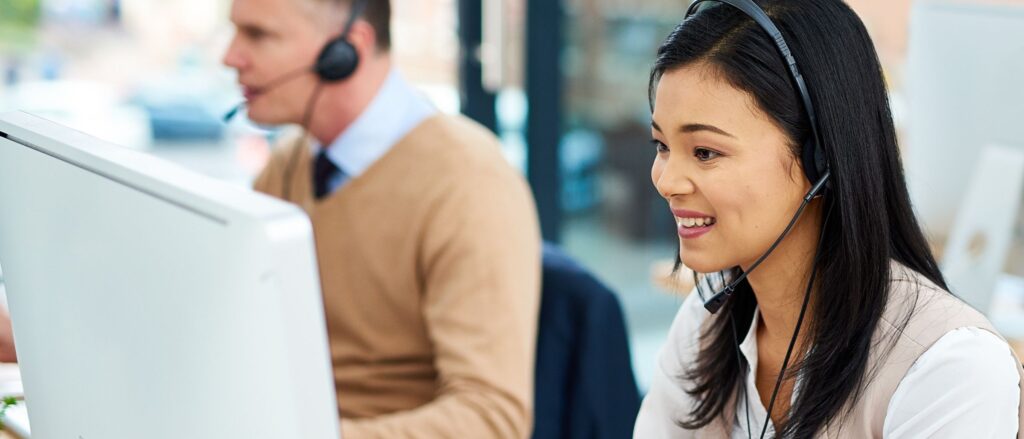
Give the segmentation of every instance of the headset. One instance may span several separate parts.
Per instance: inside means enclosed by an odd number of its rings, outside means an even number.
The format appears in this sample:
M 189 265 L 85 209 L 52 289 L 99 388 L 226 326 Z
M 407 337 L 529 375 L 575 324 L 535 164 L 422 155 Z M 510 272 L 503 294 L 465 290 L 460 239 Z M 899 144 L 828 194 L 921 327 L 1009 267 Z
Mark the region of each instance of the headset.
M 735 291 L 736 287 L 768 257 L 789 233 L 811 200 L 824 195 L 830 187 L 829 181 L 831 173 L 823 143 L 819 134 L 816 116 L 808 88 L 795 59 L 781 32 L 761 7 L 752 0 L 696 0 L 688 8 L 684 22 L 702 10 L 716 3 L 722 3 L 739 10 L 749 17 L 769 35 L 786 64 L 795 89 L 799 94 L 811 127 L 811 136 L 803 142 L 801 153 L 801 166 L 805 175 L 812 184 L 811 188 L 803 198 L 800 205 L 785 229 L 762 256 L 757 259 L 750 267 L 718 292 L 705 301 L 704 306 L 711 313 L 715 313 L 722 307 Z M 760 437 L 764 437 L 771 418 L 771 413 L 805 315 L 816 273 L 816 268 L 821 252 L 821 242 L 830 212 L 827 212 L 822 225 L 822 229 L 812 265 L 812 270 L 804 296 L 800 314 L 767 408 L 767 413 Z M 731 321 L 739 361 L 740 356 L 735 321 Z M 747 414 L 747 431 L 750 438 L 749 413 L 749 403 L 745 403 Z M 746 395 L 744 384 L 742 392 Z M 741 384 L 747 381 L 743 377 Z
M 731 282 L 721 291 L 717 293 L 705 302 L 705 309 L 715 314 L 734 292 L 736 287 L 773 252 L 778 245 L 788 234 L 807 205 L 814 198 L 821 196 L 829 187 L 830 170 L 826 154 L 818 131 L 816 115 L 807 86 L 789 47 L 778 28 L 761 8 L 753 0 L 698 0 L 690 5 L 684 21 L 715 2 L 729 5 L 743 12 L 755 21 L 772 39 L 786 63 L 795 87 L 800 96 L 811 127 L 811 136 L 803 144 L 801 152 L 801 167 L 808 181 L 812 182 L 812 187 L 805 196 L 802 203 L 782 234 L 751 267 Z
M 265 91 L 271 89 L 309 72 L 315 73 L 320 81 L 329 83 L 343 81 L 352 75 L 359 66 L 359 55 L 355 48 L 348 40 L 349 34 L 353 25 L 362 15 L 367 5 L 370 0 L 355 0 L 347 20 L 340 35 L 328 41 L 320 51 L 312 67 L 305 66 L 286 73 L 269 82 L 260 89 Z M 231 108 L 224 116 L 224 123 L 229 121 L 248 103 L 244 101 Z
M 343 80 L 351 76 L 358 66 L 359 62 L 359 56 L 353 45 L 347 40 L 353 24 L 362 16 L 369 0 L 355 0 L 346 23 L 341 34 L 327 43 L 323 48 L 318 56 L 313 69 L 322 82 L 335 82 Z

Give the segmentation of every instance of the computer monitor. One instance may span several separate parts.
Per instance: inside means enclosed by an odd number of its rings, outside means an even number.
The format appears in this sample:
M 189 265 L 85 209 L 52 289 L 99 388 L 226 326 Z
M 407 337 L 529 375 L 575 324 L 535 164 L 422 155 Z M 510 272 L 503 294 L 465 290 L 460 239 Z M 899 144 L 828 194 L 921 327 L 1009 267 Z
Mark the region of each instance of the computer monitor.
M 245 189 L 209 179 L 132 150 L 118 147 L 23 112 L 0 114 L 0 253 L 33 438 L 103 439 L 242 438 L 337 439 L 341 435 L 310 221 L 297 207 Z
M 948 237 L 983 147 L 994 144 L 1024 148 L 1024 14 L 1024 5 L 1019 2 L 924 0 L 914 2 L 909 26 L 908 66 L 905 80 L 908 103 L 906 122 L 906 162 L 908 183 L 914 206 L 926 228 L 935 239 L 943 240 Z

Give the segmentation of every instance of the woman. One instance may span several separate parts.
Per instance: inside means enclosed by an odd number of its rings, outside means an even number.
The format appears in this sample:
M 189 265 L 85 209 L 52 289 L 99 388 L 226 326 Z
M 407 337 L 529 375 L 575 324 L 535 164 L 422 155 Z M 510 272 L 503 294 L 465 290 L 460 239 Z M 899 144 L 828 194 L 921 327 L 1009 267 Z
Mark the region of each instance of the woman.
M 635 438 L 683 437 L 1011 437 L 1019 434 L 1022 368 L 1011 350 L 983 316 L 950 294 L 911 209 L 880 66 L 870 38 L 856 15 L 839 0 L 759 0 L 765 17 L 756 23 L 753 3 L 731 0 L 727 3 L 706 1 L 674 30 L 661 47 L 651 76 L 652 134 L 657 151 L 651 178 L 677 219 L 681 262 L 699 274 L 697 287 L 679 310 L 635 426 Z M 793 66 L 780 53 L 785 47 L 792 50 Z M 772 24 L 782 31 L 779 39 L 770 37 Z

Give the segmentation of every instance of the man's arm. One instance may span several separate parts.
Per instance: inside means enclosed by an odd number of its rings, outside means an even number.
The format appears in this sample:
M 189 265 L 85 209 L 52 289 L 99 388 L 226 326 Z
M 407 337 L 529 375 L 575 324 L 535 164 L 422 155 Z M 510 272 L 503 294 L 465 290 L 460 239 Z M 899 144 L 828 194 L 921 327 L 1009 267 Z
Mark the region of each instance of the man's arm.
M 11 320 L 7 309 L 0 305 L 0 362 L 7 363 L 17 363 L 17 358 L 14 342 Z
M 422 239 L 421 265 L 426 284 L 424 313 L 430 337 L 434 344 L 439 384 L 438 394 L 434 401 L 417 409 L 368 419 L 342 420 L 344 439 L 387 438 L 527 438 L 532 432 L 533 375 L 540 288 L 540 235 L 532 196 L 524 181 L 512 172 L 483 175 L 478 172 L 448 194 L 437 206 Z

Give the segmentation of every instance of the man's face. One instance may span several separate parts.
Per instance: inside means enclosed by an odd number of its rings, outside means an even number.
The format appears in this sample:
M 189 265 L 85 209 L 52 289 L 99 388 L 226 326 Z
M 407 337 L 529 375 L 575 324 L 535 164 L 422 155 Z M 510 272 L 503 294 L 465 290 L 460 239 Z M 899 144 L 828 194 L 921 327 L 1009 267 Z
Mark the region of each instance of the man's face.
M 311 68 L 322 47 L 330 37 L 323 25 L 316 22 L 301 0 L 234 0 L 229 17 L 236 29 L 235 35 L 223 59 L 224 64 L 238 71 L 238 83 L 243 87 L 244 97 L 248 102 L 248 115 L 251 120 L 265 124 L 301 123 L 309 99 L 317 82 L 315 74 L 308 72 L 290 76 L 300 70 Z M 287 76 L 292 78 L 268 87 L 273 82 Z

